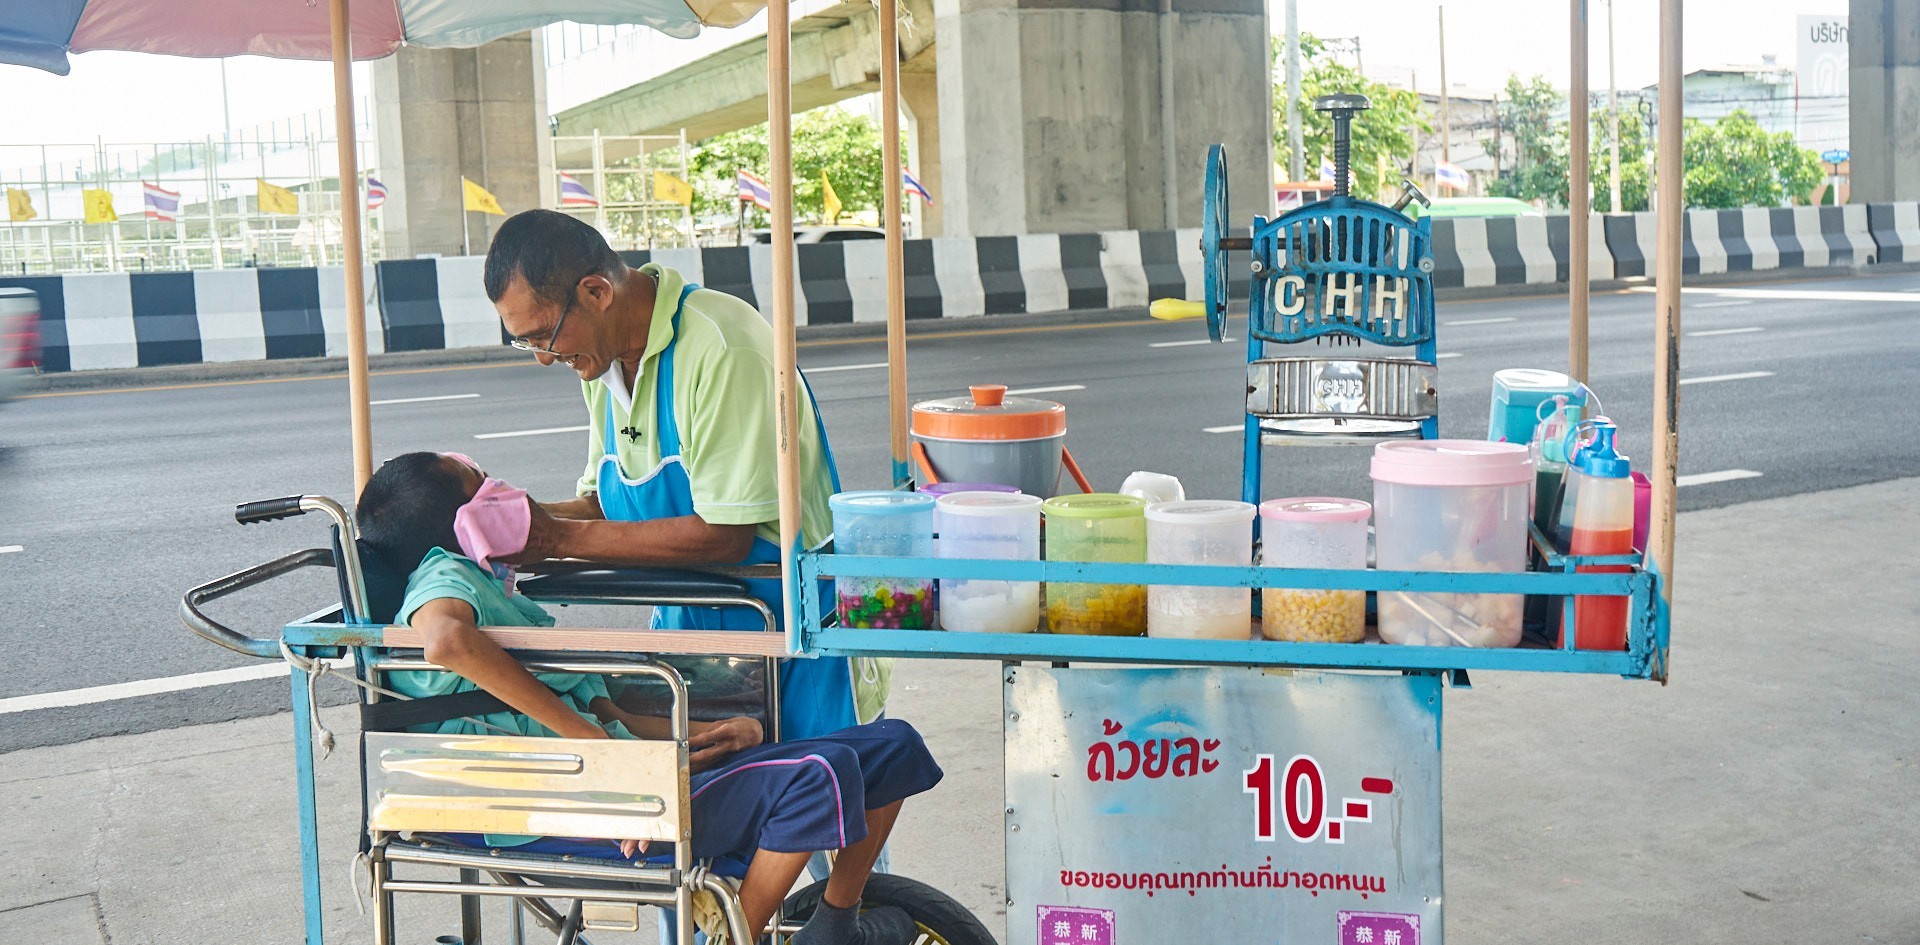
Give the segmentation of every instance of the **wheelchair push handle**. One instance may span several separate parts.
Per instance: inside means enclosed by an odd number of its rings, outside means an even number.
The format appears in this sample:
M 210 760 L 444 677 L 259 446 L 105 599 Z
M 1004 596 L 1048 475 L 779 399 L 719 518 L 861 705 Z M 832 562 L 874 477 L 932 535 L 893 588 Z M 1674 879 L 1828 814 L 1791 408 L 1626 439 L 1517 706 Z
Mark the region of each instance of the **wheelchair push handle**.
M 216 621 L 202 611 L 201 605 L 309 566 L 333 567 L 335 557 L 330 549 L 307 549 L 226 576 L 193 588 L 182 597 L 179 613 L 184 624 L 200 637 L 235 652 L 259 658 L 279 658 L 279 637 L 265 638 L 249 636 Z
M 275 520 L 299 515 L 308 510 L 303 505 L 304 496 L 294 495 L 285 497 L 241 503 L 235 507 L 234 517 L 237 522 L 244 525 Z

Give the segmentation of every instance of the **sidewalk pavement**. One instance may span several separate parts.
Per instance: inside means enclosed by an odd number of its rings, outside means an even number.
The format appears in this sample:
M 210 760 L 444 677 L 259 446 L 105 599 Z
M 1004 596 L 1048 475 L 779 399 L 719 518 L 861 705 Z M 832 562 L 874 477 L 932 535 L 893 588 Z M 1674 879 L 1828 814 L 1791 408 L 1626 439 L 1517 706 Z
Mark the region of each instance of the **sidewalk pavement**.
M 1446 719 L 1447 934 L 1460 943 L 1879 943 L 1920 941 L 1920 809 L 1920 688 L 1912 680 L 1920 655 L 1920 478 L 1686 514 L 1680 532 L 1672 686 L 1545 674 L 1480 674 L 1469 691 L 1449 692 Z M 53 945 L 300 940 L 288 715 L 277 716 L 0 755 L 0 941 Z M 911 803 L 894 839 L 895 870 L 938 885 L 1002 931 L 999 690 L 993 664 L 911 662 L 896 671 L 893 712 L 923 729 L 949 776 L 931 796 Z M 357 782 L 350 752 L 320 763 L 328 929 L 335 942 L 369 942 L 372 924 L 356 914 L 348 882 Z M 457 930 L 453 902 L 401 902 L 408 943 Z M 349 747 L 347 712 L 326 711 Z

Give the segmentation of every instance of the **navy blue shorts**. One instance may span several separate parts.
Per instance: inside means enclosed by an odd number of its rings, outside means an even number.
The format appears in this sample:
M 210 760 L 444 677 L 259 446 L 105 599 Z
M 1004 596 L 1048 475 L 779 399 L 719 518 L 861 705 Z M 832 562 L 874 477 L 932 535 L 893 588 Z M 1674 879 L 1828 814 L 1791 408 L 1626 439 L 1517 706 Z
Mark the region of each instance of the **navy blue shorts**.
M 841 849 L 866 838 L 865 811 L 884 807 L 934 787 L 944 776 L 918 732 L 903 720 L 887 719 L 812 738 L 759 746 L 734 754 L 720 767 L 694 775 L 690 784 L 693 811 L 694 855 L 698 859 L 763 850 L 787 853 Z

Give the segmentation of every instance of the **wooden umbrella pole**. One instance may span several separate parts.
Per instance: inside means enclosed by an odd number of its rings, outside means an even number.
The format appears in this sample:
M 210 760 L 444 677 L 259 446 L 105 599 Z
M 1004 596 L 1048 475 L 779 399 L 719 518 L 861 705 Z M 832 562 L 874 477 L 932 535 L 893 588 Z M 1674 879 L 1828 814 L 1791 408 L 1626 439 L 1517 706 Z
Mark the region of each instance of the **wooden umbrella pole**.
M 1589 85 L 1587 0 L 1570 0 L 1571 72 L 1569 138 L 1569 288 L 1570 294 L 1569 375 L 1583 383 L 1588 379 L 1590 238 Z
M 1656 353 L 1655 358 L 1653 500 L 1648 552 L 1662 574 L 1662 594 L 1671 601 L 1674 578 L 1674 538 L 1676 509 L 1679 399 L 1679 375 L 1684 197 L 1682 155 L 1683 109 L 1681 53 L 1683 0 L 1661 0 L 1659 54 L 1660 58 L 1657 145 Z
M 347 327 L 348 370 L 355 497 L 373 474 L 361 215 L 362 211 L 353 102 L 348 0 L 329 0 L 341 209 Z
M 909 409 L 906 378 L 904 254 L 902 223 L 903 174 L 900 147 L 899 70 L 896 0 L 879 0 L 880 36 L 880 68 L 884 174 L 883 197 L 887 276 L 887 349 L 889 368 L 889 414 L 893 481 L 896 488 L 904 488 L 911 475 L 908 428 Z
M 792 555 L 800 536 L 801 518 L 797 388 L 797 357 L 793 303 L 794 279 L 794 200 L 791 147 L 790 12 L 785 0 L 773 0 L 767 5 L 768 108 L 772 246 L 772 306 L 777 454 L 776 473 L 783 568 L 784 616 L 790 640 L 796 631 L 798 618 L 797 576 L 794 572 Z

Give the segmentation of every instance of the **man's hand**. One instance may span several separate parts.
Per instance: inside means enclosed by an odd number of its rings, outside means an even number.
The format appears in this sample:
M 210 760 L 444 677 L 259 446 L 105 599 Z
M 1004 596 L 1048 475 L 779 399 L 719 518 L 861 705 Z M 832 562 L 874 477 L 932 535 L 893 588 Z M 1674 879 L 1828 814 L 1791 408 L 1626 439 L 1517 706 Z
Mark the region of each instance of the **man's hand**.
M 537 561 L 568 556 L 562 550 L 567 544 L 573 522 L 553 516 L 545 506 L 529 498 L 530 519 L 526 546 L 519 552 L 509 556 L 501 556 L 498 560 L 513 564 Z
M 749 717 L 736 717 L 718 721 L 692 734 L 689 740 L 691 769 L 696 772 L 706 770 L 730 755 L 761 744 L 764 738 L 763 728 L 759 722 Z

